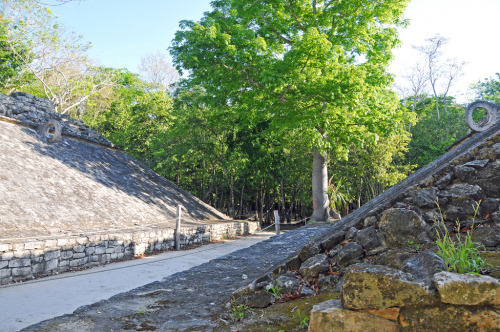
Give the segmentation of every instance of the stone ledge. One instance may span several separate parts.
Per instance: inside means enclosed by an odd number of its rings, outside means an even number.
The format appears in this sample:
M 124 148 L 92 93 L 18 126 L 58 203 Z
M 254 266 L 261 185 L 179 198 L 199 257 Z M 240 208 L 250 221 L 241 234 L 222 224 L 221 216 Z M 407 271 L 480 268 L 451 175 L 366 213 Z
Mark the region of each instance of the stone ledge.
M 342 308 L 341 301 L 339 300 L 329 300 L 313 307 L 311 314 L 311 319 L 309 325 L 309 332 L 330 332 L 353 331 L 376 332 L 394 332 L 398 331 L 398 325 L 393 321 L 381 318 L 365 312 L 354 311 Z
M 85 268 L 155 252 L 175 249 L 175 233 L 173 229 L 164 229 L 162 230 L 146 231 L 142 230 L 132 233 L 120 233 L 71 237 L 63 237 L 25 242 L 5 243 L 0 244 L 0 284 L 5 284 L 15 281 L 21 281 L 55 274 L 67 271 L 71 268 L 76 269 Z M 205 243 L 231 237 L 252 234 L 259 230 L 259 222 L 243 222 L 236 221 L 227 223 L 204 225 L 193 227 L 181 228 L 181 247 L 191 245 Z

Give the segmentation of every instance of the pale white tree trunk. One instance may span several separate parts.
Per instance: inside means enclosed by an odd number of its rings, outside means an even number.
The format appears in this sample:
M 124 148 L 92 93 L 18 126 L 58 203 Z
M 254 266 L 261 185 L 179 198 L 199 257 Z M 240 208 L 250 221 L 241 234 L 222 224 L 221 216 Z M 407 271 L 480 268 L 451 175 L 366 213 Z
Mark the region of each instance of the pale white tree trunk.
M 328 184 L 327 161 L 325 157 L 322 153 L 315 149 L 314 153 L 313 162 L 312 181 L 313 203 L 313 207 L 314 209 L 313 214 L 310 219 L 312 221 L 324 221 L 329 219 L 329 209 Z

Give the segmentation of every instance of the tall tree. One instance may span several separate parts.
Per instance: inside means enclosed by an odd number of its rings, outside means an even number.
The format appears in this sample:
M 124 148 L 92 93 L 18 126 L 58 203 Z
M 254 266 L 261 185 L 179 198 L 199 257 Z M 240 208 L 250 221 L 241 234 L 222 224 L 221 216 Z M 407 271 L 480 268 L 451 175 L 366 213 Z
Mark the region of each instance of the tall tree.
M 141 62 L 138 68 L 143 80 L 152 84 L 153 89 L 168 90 L 172 90 L 174 84 L 179 81 L 179 74 L 177 71 L 167 59 L 167 55 L 159 51 L 155 53 L 148 53 L 141 57 Z
M 324 221 L 329 216 L 327 157 L 347 158 L 351 147 L 377 141 L 379 137 L 404 132 L 401 124 L 403 115 L 394 94 L 388 89 L 393 79 L 386 71 L 392 56 L 391 50 L 398 44 L 396 28 L 405 24 L 401 17 L 408 0 L 296 1 L 273 0 L 269 1 L 217 0 L 212 3 L 213 11 L 206 13 L 200 22 L 183 21 L 170 50 L 178 70 L 188 70 L 190 84 L 202 86 L 208 95 L 213 96 L 211 103 L 233 107 L 243 121 L 254 123 L 268 120 L 273 131 L 291 134 L 312 150 L 313 157 L 312 186 L 314 211 L 311 219 Z
M 434 97 L 435 105 L 438 121 L 441 117 L 439 106 L 441 99 L 444 106 L 446 114 L 448 111 L 447 97 L 451 87 L 455 80 L 464 74 L 462 70 L 466 62 L 460 62 L 456 59 L 448 59 L 443 63 L 440 58 L 442 54 L 442 49 L 450 40 L 438 34 L 427 39 L 425 45 L 414 47 L 424 55 L 427 65 L 428 83 L 429 81 Z
M 53 101 L 58 112 L 65 113 L 73 111 L 87 100 L 91 96 L 112 84 L 110 72 L 94 65 L 87 54 L 90 45 L 82 40 L 82 37 L 66 30 L 57 20 L 50 10 L 34 0 L 0 0 L 5 26 L 5 44 L 8 49 L 22 65 L 23 71 L 33 76 L 34 82 L 23 90 L 35 94 Z M 21 52 L 26 47 L 30 52 Z

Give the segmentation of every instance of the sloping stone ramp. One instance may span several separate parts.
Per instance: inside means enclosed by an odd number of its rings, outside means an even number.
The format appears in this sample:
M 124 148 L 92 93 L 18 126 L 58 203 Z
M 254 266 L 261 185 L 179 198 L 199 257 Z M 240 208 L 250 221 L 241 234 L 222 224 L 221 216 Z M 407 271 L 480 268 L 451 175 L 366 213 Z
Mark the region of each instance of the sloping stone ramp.
M 182 204 L 186 209 L 183 216 L 183 226 L 194 226 L 230 218 L 160 176 L 133 158 L 118 150 L 67 137 L 63 137 L 51 144 L 43 140 L 35 130 L 15 124 L 0 121 L 0 238 L 32 237 L 91 231 L 113 228 L 123 228 L 146 224 L 163 223 L 170 219 L 170 227 L 175 226 L 177 205 Z

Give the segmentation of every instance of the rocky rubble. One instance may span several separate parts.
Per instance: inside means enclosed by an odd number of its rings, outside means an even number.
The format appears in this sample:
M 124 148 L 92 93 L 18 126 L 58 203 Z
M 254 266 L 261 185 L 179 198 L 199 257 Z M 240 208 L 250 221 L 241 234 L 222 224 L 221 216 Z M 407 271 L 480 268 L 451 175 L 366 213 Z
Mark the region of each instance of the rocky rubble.
M 31 126 L 36 127 L 42 125 L 47 121 L 52 119 L 58 121 L 62 128 L 62 134 L 87 140 L 96 143 L 111 147 L 115 147 L 112 143 L 101 135 L 96 131 L 91 129 L 80 120 L 75 119 L 66 114 L 60 114 L 53 111 L 54 107 L 53 102 L 22 92 L 13 92 L 8 96 L 0 93 L 0 116 L 11 118 Z
M 262 294 L 278 285 L 283 295 L 280 300 L 306 296 L 302 289 L 309 289 L 315 293 L 342 291 L 342 302 L 332 300 L 313 309 L 310 331 L 360 331 L 425 330 L 430 328 L 427 318 L 422 322 L 422 317 L 433 317 L 437 326 L 446 317 L 456 317 L 454 323 L 440 330 L 451 330 L 458 326 L 466 326 L 472 330 L 500 330 L 500 307 L 496 301 L 500 298 L 499 280 L 490 277 L 469 275 L 462 276 L 447 272 L 443 259 L 435 255 L 437 251 L 436 238 L 443 233 L 443 226 L 451 233 L 472 230 L 473 240 L 480 243 L 486 250 L 494 252 L 500 250 L 500 134 L 497 130 L 495 135 L 460 155 L 438 171 L 413 185 L 392 199 L 389 204 L 382 204 L 326 236 L 311 241 L 294 257 L 278 270 L 261 278 L 262 283 L 254 283 L 251 292 Z M 247 291 L 243 299 L 240 289 L 233 294 L 233 300 L 252 306 L 250 290 L 244 287 Z M 271 304 L 278 299 L 269 297 L 266 305 Z M 281 282 L 286 274 L 286 282 Z M 436 223 L 442 218 L 443 223 Z

